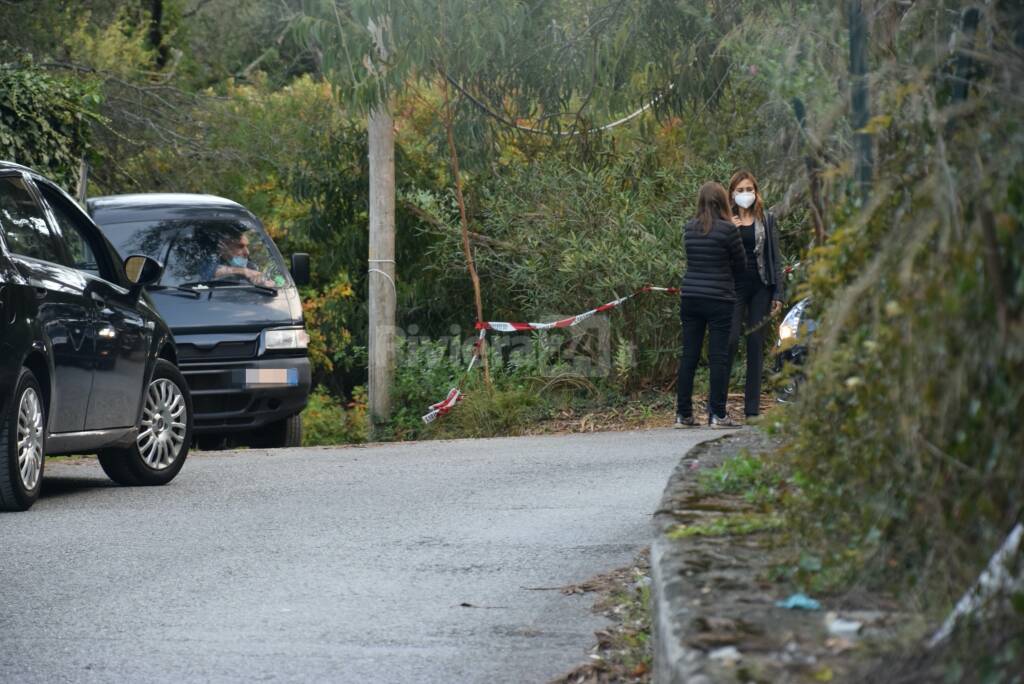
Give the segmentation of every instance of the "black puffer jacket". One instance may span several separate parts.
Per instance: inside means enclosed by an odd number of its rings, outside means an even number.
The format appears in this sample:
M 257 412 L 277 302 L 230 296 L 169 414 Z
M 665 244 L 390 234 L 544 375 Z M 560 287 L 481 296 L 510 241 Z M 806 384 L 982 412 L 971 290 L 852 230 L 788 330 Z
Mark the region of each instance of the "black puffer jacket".
M 738 230 L 730 221 L 715 220 L 711 229 L 705 236 L 700 221 L 694 219 L 687 223 L 684 230 L 684 240 L 687 262 L 681 288 L 681 297 L 700 297 L 735 302 L 735 278 L 746 271 L 746 256 Z

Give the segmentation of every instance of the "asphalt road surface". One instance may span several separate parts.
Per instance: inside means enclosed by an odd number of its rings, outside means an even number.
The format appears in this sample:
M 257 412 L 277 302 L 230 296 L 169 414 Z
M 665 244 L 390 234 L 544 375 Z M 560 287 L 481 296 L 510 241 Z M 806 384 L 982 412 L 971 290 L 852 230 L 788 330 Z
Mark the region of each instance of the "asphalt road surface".
M 544 682 L 582 662 L 603 621 L 590 613 L 593 597 L 522 588 L 563 586 L 627 564 L 651 538 L 651 517 L 671 471 L 687 448 L 712 435 L 698 429 L 393 444 L 357 447 L 193 454 L 174 483 L 162 488 L 119 488 L 108 481 L 95 461 L 48 462 L 42 499 L 27 513 L 0 515 L 0 682 L 332 681 L 341 682 Z

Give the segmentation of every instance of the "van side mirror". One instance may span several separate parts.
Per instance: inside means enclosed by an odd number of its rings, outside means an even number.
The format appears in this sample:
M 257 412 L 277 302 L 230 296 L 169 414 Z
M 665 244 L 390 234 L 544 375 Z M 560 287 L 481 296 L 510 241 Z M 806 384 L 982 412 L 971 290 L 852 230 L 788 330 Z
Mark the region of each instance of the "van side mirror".
M 310 280 L 310 258 L 308 253 L 293 253 L 291 256 L 291 275 L 297 286 L 305 286 L 309 284 Z
M 146 255 L 135 254 L 127 257 L 124 261 L 124 269 L 127 277 L 132 286 L 133 293 L 137 295 L 146 286 L 154 284 L 159 280 L 163 272 L 163 264 Z

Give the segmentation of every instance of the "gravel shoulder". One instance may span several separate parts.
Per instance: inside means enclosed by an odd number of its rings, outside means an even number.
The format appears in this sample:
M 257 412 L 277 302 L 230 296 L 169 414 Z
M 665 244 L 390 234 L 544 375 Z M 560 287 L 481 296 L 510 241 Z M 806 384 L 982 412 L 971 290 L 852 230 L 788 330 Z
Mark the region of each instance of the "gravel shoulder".
M 921 625 L 914 617 L 899 613 L 894 597 L 860 594 L 815 596 L 822 606 L 817 610 L 788 610 L 775 604 L 801 590 L 791 579 L 791 570 L 801 562 L 787 530 L 781 529 L 771 511 L 760 510 L 741 495 L 709 495 L 700 485 L 700 475 L 741 453 L 755 455 L 771 452 L 775 445 L 761 430 L 748 428 L 697 446 L 681 460 L 668 483 L 656 520 L 659 532 L 652 546 L 654 682 L 765 682 L 862 681 L 862 674 L 887 653 L 897 653 L 920 633 Z

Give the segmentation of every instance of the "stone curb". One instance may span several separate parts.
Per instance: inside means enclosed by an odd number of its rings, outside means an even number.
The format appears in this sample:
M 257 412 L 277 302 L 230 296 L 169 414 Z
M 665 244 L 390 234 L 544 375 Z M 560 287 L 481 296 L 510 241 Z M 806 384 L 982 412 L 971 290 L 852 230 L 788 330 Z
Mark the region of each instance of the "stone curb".
M 651 546 L 650 561 L 652 583 L 651 588 L 651 613 L 654 684 L 711 684 L 712 679 L 702 670 L 705 660 L 700 652 L 686 645 L 686 637 L 693 616 L 691 607 L 683 596 L 682 585 L 685 558 L 679 544 L 665 535 L 677 523 L 672 514 L 677 486 L 683 479 L 693 477 L 688 465 L 713 443 L 735 434 L 731 431 L 724 434 L 716 433 L 686 452 L 675 469 L 667 484 L 654 519 L 656 536 Z

